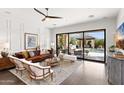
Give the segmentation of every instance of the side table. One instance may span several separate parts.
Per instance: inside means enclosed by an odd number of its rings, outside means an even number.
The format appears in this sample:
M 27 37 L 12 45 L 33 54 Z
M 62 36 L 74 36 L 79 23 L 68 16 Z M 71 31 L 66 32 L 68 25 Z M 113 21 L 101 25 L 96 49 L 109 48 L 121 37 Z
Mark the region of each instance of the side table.
M 13 68 L 16 66 L 10 61 L 11 60 L 7 57 L 2 57 L 4 58 L 0 58 L 0 71 L 3 70 Z
M 59 58 L 55 57 L 47 59 L 44 61 L 48 64 L 47 65 L 52 67 L 55 66 L 60 65 L 59 60 Z

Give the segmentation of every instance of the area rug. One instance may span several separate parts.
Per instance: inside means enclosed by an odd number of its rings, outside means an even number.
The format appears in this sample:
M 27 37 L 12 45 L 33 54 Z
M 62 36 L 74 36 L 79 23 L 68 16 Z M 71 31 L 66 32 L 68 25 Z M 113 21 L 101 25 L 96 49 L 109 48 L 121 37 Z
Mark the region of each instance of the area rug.
M 16 76 L 26 84 L 29 85 L 59 85 L 60 84 L 72 74 L 83 62 L 82 61 L 78 61 L 71 63 L 73 62 L 66 61 L 62 61 L 61 63 L 60 61 L 60 66 L 57 66 L 52 68 L 54 72 L 53 79 L 52 81 L 49 77 L 44 80 L 32 80 L 32 82 L 29 78 L 28 73 L 26 70 L 24 71 L 22 76 L 21 77 L 20 73 L 16 73 L 16 70 L 14 69 L 9 70 L 10 72 Z

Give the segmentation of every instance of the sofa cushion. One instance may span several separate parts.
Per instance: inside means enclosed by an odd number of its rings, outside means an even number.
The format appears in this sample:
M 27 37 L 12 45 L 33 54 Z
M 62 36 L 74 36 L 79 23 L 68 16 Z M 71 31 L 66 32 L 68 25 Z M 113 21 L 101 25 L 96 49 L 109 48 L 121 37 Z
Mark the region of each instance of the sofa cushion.
M 51 58 L 53 56 L 50 54 L 43 54 L 41 55 L 32 57 L 27 59 L 28 61 L 37 62 L 43 61 L 48 58 Z
M 28 61 L 32 60 L 33 62 L 36 61 L 44 61 L 42 60 L 46 57 L 44 56 L 40 56 L 42 55 L 39 56 L 35 56 L 27 59 Z

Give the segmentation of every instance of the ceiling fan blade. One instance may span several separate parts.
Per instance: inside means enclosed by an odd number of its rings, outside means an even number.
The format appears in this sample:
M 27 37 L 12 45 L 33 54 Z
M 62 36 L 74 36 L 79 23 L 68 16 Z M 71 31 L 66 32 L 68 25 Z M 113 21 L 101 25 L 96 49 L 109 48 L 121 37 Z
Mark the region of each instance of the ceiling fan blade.
M 41 20 L 43 21 L 47 20 L 46 19 L 46 17 Z
M 47 16 L 45 17 L 50 18 L 61 19 L 63 17 L 51 16 Z
M 49 8 L 44 8 L 48 11 Z
M 38 9 L 34 8 L 35 11 L 41 14 L 46 17 L 46 15 L 40 11 Z

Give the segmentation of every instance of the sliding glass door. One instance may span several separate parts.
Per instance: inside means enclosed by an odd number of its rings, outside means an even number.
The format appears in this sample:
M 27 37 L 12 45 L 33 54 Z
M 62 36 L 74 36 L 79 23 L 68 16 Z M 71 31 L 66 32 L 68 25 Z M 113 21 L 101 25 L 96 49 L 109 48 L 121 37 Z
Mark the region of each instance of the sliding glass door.
M 84 59 L 95 60 L 100 61 L 104 61 L 105 57 L 105 35 L 104 37 L 105 33 L 104 31 L 92 31 L 90 32 L 84 32 Z
M 60 52 L 68 54 L 68 34 L 61 34 L 57 35 L 56 39 L 57 37 L 57 54 L 61 53 Z
M 73 32 L 69 33 L 59 34 L 56 35 L 57 53 L 58 55 L 60 52 L 65 53 L 70 55 L 74 55 L 78 57 L 77 58 L 88 60 L 97 61 L 105 62 L 106 54 L 106 40 L 105 42 L 106 38 L 105 29 L 100 29 L 98 30 L 83 31 L 77 32 Z
M 69 34 L 69 54 L 74 55 L 75 55 L 79 58 L 83 58 L 83 33 L 82 32 L 80 33 L 73 33 Z

